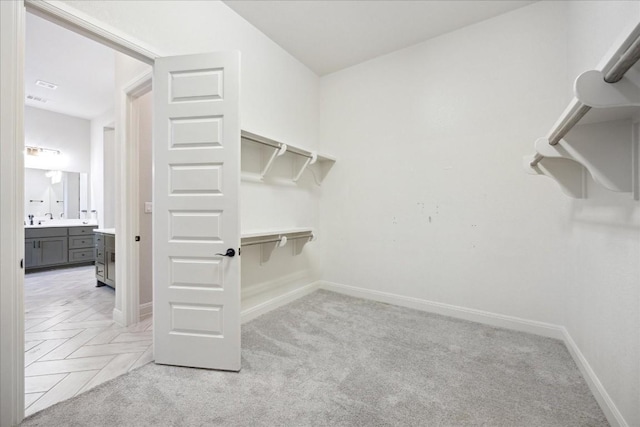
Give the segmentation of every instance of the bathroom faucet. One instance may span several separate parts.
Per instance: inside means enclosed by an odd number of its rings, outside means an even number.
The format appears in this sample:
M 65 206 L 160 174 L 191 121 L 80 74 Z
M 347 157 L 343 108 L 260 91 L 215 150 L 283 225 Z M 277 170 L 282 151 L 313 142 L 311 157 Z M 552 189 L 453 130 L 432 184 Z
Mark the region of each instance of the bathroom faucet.
M 45 213 L 44 216 L 47 217 L 45 216 L 49 215 L 51 220 L 53 220 L 53 214 L 51 213 Z
M 61 220 L 64 216 L 64 212 L 61 212 L 60 215 Z
M 29 214 L 28 216 L 30 225 L 34 225 L 33 218 L 34 220 L 34 216 L 33 214 Z

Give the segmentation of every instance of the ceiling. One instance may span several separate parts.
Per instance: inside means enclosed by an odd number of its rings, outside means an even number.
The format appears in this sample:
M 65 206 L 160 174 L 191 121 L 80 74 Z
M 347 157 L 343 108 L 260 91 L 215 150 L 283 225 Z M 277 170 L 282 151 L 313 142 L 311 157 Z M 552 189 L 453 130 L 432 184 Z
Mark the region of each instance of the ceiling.
M 486 1 L 482 0 L 430 1 L 378 0 L 374 1 L 328 0 L 323 1 L 313 0 L 223 0 L 228 6 L 320 76 L 325 75 L 440 35 L 530 4 L 535 1 Z
M 25 94 L 46 99 L 46 103 L 25 99 L 26 105 L 91 120 L 113 107 L 115 94 L 114 66 L 114 51 L 98 43 L 31 14 L 26 15 L 25 82 Z M 53 90 L 37 86 L 36 80 L 41 80 L 58 85 L 57 89 Z

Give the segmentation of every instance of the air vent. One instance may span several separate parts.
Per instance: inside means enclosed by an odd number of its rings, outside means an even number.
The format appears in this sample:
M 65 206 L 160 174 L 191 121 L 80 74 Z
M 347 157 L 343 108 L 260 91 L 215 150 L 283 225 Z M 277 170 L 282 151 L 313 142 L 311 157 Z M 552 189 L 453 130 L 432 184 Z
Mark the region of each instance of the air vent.
M 26 95 L 26 99 L 31 101 L 43 103 L 47 103 L 47 99 L 42 98 L 37 96 L 30 95 Z
M 48 89 L 53 90 L 57 89 L 58 86 L 55 84 L 48 82 L 40 80 L 37 80 L 35 84 L 38 86 L 43 87 Z

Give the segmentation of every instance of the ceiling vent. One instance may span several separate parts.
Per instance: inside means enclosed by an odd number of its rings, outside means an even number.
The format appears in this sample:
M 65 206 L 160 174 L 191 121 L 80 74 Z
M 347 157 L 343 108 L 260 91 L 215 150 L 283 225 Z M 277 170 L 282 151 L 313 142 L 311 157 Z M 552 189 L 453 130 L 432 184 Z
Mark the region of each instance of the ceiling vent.
M 26 99 L 32 101 L 43 103 L 47 103 L 47 99 L 31 95 L 26 95 Z
M 38 86 L 52 90 L 58 89 L 56 88 L 59 87 L 55 84 L 40 80 L 37 80 L 35 84 Z

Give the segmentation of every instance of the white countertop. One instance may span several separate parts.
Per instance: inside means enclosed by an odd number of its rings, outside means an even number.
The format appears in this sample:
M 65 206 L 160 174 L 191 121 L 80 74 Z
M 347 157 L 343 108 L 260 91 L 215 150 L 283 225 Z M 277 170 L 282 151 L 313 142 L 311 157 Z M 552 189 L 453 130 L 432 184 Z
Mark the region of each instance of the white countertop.
M 115 236 L 116 232 L 115 233 L 115 228 L 106 228 L 102 229 L 98 228 L 99 229 L 94 229 L 94 233 L 97 233 L 110 234 Z
M 49 228 L 72 227 L 84 227 L 97 226 L 97 222 L 94 220 L 59 220 L 50 220 L 46 221 L 42 220 L 34 220 L 34 225 L 29 225 L 28 221 L 24 228 Z M 38 221 L 42 221 L 42 224 L 38 225 Z

